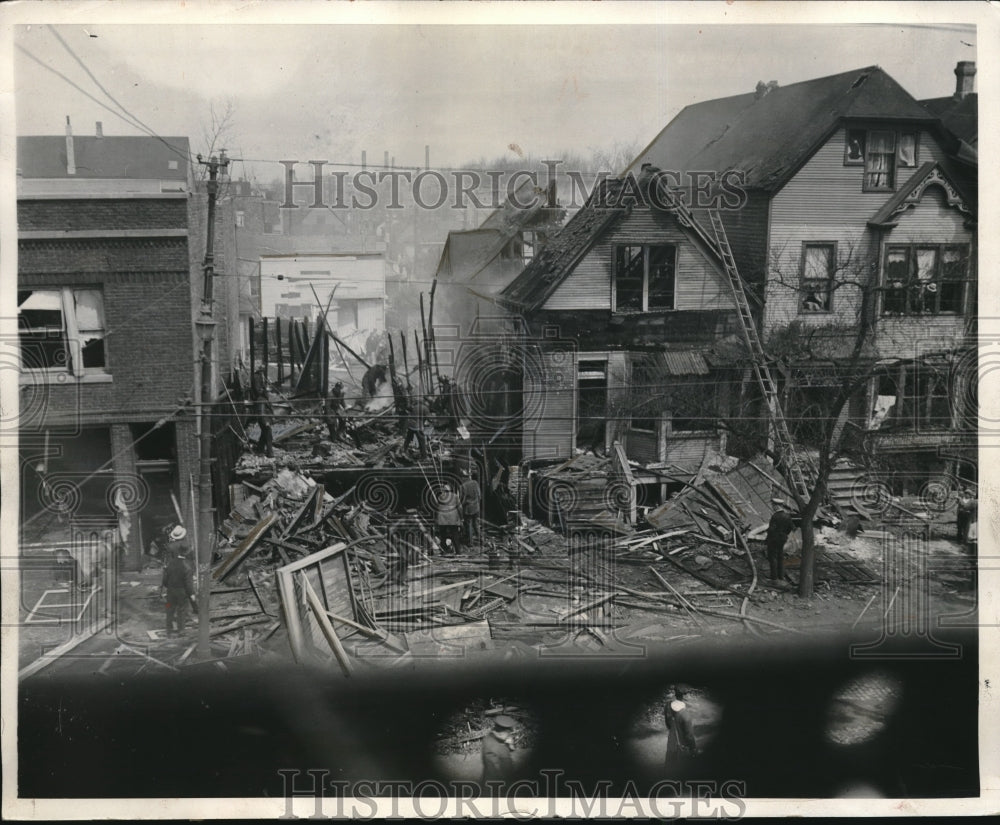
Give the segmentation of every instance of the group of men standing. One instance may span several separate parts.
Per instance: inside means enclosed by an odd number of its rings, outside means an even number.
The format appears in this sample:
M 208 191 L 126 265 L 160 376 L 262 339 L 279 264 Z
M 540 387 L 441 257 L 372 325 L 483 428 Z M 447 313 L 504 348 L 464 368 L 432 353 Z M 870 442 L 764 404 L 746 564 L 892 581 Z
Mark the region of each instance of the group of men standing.
M 461 482 L 457 485 L 449 481 L 445 481 L 437 497 L 437 511 L 435 521 L 439 540 L 444 556 L 457 554 L 460 542 L 471 548 L 478 542 L 480 535 L 481 489 L 469 470 L 462 469 L 461 474 Z

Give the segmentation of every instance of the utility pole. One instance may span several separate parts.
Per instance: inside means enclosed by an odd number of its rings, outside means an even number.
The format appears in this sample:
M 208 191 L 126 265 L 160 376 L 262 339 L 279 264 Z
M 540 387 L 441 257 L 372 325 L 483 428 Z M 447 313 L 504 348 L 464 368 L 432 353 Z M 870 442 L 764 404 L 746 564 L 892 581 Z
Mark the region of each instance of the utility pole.
M 210 657 L 210 569 L 213 550 L 214 524 L 212 501 L 212 442 L 210 406 L 213 394 L 212 372 L 214 331 L 216 324 L 213 316 L 214 236 L 215 205 L 218 192 L 218 177 L 220 170 L 224 174 L 229 162 L 223 149 L 219 157 L 213 156 L 206 162 L 199 153 L 196 160 L 209 169 L 206 249 L 203 264 L 203 292 L 199 315 L 195 323 L 202 344 L 201 369 L 199 508 L 198 519 L 198 568 L 199 572 L 198 611 L 199 616 L 197 654 L 201 660 Z

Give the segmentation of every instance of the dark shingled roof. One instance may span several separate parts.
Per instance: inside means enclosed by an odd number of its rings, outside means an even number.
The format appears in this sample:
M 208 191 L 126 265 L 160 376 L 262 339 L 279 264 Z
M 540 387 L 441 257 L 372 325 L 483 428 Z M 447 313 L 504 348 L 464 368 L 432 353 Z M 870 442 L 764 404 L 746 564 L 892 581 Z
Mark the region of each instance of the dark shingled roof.
M 897 120 L 907 122 L 934 122 L 934 117 L 894 80 L 876 65 L 776 88 L 759 97 L 755 92 L 687 105 L 636 158 L 628 169 L 636 171 L 647 162 L 666 170 L 688 171 L 697 170 L 721 172 L 737 169 L 746 173 L 746 187 L 776 192 L 844 119 Z
M 187 181 L 190 152 L 189 141 L 187 137 L 168 137 L 161 139 L 142 136 L 73 136 L 73 143 L 76 173 L 72 175 L 67 174 L 67 149 L 65 136 L 23 136 L 17 138 L 17 168 L 22 177 L 32 179 L 72 178 L 91 179 L 135 179 Z M 176 169 L 170 169 L 170 161 L 176 162 Z
M 972 93 L 960 98 L 954 96 L 924 100 L 920 102 L 930 113 L 941 120 L 945 128 L 952 134 L 973 148 L 978 148 L 978 94 Z

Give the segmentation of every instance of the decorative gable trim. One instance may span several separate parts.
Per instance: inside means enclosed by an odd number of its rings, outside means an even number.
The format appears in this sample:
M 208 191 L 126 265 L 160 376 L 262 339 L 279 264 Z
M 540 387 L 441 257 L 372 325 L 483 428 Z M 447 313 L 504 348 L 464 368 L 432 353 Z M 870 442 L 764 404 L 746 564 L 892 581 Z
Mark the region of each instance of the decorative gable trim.
M 881 229 L 888 229 L 896 226 L 904 213 L 919 203 L 927 189 L 932 186 L 939 186 L 944 192 L 946 206 L 957 210 L 964 216 L 966 225 L 971 228 L 976 222 L 975 215 L 965 200 L 937 163 L 928 161 L 913 177 L 910 182 L 882 207 L 868 222 L 870 226 Z

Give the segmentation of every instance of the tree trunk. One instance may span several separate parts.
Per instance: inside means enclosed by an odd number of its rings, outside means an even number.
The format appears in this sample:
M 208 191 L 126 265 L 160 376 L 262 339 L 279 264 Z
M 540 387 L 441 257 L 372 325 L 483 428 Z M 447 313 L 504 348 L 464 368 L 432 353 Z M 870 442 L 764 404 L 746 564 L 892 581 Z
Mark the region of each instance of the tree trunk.
M 804 514 L 801 526 L 801 538 L 800 579 L 798 593 L 800 598 L 808 598 L 812 596 L 814 587 L 815 548 L 815 530 L 812 518 L 807 518 Z

